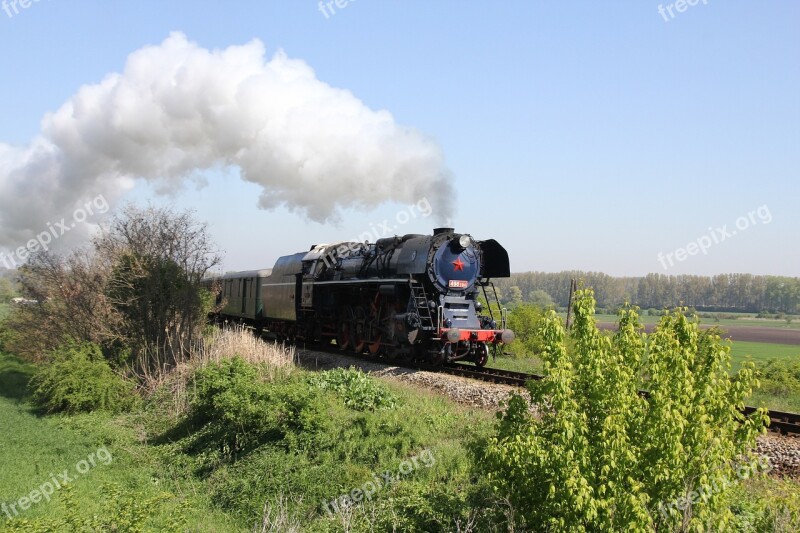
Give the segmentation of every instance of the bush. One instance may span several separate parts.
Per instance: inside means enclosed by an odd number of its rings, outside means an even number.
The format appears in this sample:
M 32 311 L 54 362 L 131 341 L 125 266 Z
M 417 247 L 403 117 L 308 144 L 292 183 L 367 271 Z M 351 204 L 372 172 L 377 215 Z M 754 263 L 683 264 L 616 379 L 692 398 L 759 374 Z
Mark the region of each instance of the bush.
M 612 338 L 598 331 L 593 317 L 595 301 L 591 290 L 577 291 L 574 305 L 573 350 L 567 350 L 562 320 L 553 313 L 547 313 L 542 333 L 547 344 L 544 353 L 546 379 L 528 384 L 533 401 L 543 407 L 541 421 L 530 415 L 528 401 L 515 394 L 496 425 L 496 433 L 478 453 L 476 463 L 485 469 L 489 479 L 501 497 L 507 497 L 527 523 L 540 525 L 541 530 L 563 531 L 680 530 L 724 529 L 733 517 L 724 502 L 741 460 L 746 459 L 766 421 L 763 410 L 745 418 L 739 411 L 757 383 L 752 365 L 746 363 L 735 376 L 730 376 L 730 349 L 715 331 L 701 332 L 697 322 L 687 319 L 684 308 L 666 315 L 645 343 L 636 309 L 623 309 L 619 314 L 618 330 Z M 646 400 L 637 392 L 643 381 L 651 394 Z
M 371 411 L 394 408 L 396 404 L 396 399 L 385 387 L 352 366 L 348 369 L 339 368 L 315 374 L 309 380 L 311 385 L 323 390 L 331 391 L 344 400 L 345 406 L 358 411 Z
M 324 403 L 306 384 L 296 380 L 273 384 L 262 382 L 257 367 L 246 362 L 240 356 L 232 359 L 210 364 L 197 370 L 191 380 L 189 419 L 194 426 L 204 428 L 203 439 L 218 447 L 226 456 L 248 451 L 268 441 L 281 441 L 286 439 L 287 443 L 300 448 L 311 445 L 320 428 L 325 425 Z
M 787 396 L 800 394 L 800 362 L 794 361 L 775 359 L 771 359 L 765 362 L 757 364 L 761 379 L 761 386 L 760 391 L 778 396 Z
M 113 371 L 105 359 L 99 346 L 91 343 L 70 343 L 52 353 L 52 362 L 42 364 L 31 380 L 32 400 L 36 406 L 49 413 L 59 412 L 74 413 L 100 410 L 118 412 L 132 408 L 139 399 L 135 391 L 135 385 Z
M 544 341 L 540 333 L 542 323 L 544 317 L 544 313 L 541 309 L 529 304 L 522 304 L 510 311 L 508 318 L 508 327 L 515 332 L 515 339 L 510 347 L 516 355 L 530 356 L 537 355 L 541 352 L 544 346 Z

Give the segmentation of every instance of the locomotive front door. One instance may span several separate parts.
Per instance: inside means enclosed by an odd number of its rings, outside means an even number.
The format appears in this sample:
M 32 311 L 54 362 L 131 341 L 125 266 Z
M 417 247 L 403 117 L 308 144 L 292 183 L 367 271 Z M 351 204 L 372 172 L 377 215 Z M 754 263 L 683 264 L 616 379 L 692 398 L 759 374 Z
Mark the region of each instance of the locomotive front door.
M 304 308 L 309 308 L 313 307 L 313 281 L 307 281 L 302 284 L 302 295 L 301 306 Z

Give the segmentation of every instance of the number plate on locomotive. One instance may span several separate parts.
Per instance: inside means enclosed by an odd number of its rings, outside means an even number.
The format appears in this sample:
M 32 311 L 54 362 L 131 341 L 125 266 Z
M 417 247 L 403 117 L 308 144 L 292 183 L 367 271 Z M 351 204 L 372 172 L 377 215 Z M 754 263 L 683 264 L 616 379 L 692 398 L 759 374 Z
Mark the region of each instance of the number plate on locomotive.
M 469 283 L 465 280 L 449 280 L 448 284 L 449 288 L 455 288 L 462 289 L 467 287 Z

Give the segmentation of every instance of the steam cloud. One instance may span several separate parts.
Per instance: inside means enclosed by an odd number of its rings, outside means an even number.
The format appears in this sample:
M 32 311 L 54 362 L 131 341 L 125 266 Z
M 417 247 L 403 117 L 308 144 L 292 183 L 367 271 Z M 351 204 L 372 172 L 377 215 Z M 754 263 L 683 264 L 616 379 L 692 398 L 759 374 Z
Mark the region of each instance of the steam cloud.
M 140 178 L 156 184 L 160 191 L 177 191 L 188 179 L 197 179 L 205 169 L 239 167 L 242 178 L 263 187 L 257 204 L 266 210 L 283 205 L 318 222 L 337 220 L 343 207 L 370 208 L 391 200 L 410 203 L 427 196 L 438 218 L 450 218 L 453 194 L 450 175 L 438 145 L 414 130 L 397 125 L 389 112 L 371 110 L 350 92 L 332 87 L 317 79 L 313 70 L 302 60 L 290 59 L 280 50 L 268 61 L 261 41 L 214 51 L 199 46 L 176 32 L 158 46 L 148 46 L 130 54 L 123 72 L 110 74 L 99 84 L 84 86 L 59 109 L 43 118 L 41 134 L 24 148 L 0 143 L 0 246 L 17 246 L 99 193 L 114 203 Z

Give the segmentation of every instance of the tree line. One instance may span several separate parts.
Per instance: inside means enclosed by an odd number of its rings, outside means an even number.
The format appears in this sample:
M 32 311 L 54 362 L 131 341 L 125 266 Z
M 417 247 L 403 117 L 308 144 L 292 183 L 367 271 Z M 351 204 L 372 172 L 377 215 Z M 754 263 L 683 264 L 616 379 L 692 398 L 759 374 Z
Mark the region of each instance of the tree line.
M 568 306 L 570 279 L 577 279 L 586 287 L 593 287 L 598 307 L 613 310 L 627 302 L 646 309 L 653 308 L 659 309 L 686 306 L 705 311 L 728 312 L 739 312 L 800 313 L 800 278 L 743 274 L 721 274 L 713 276 L 650 274 L 643 277 L 614 277 L 600 272 L 565 271 L 557 273 L 536 272 L 516 273 L 509 278 L 493 280 L 505 305 L 526 302 L 540 303 L 544 300 L 542 291 L 548 295 L 557 307 Z

